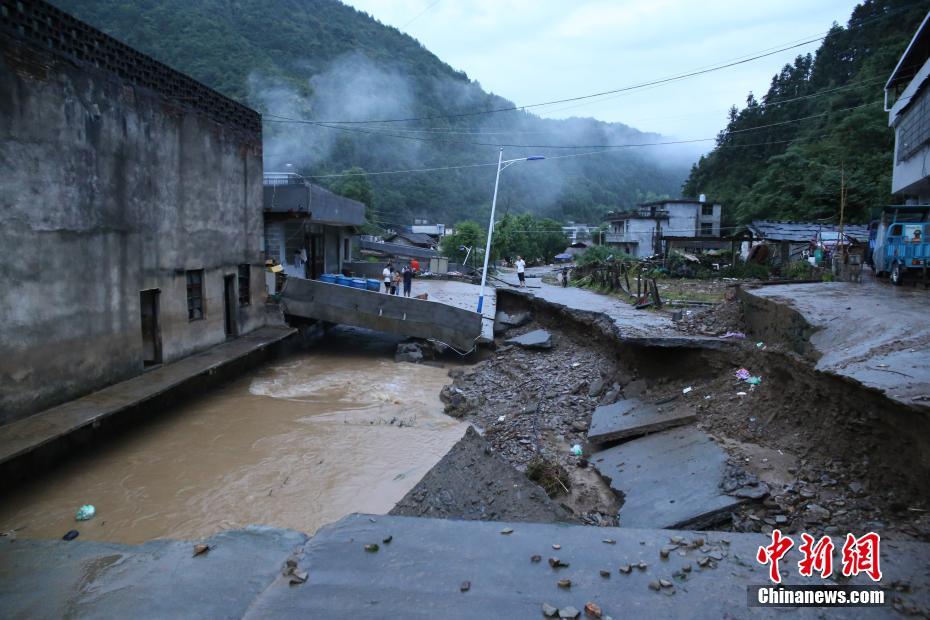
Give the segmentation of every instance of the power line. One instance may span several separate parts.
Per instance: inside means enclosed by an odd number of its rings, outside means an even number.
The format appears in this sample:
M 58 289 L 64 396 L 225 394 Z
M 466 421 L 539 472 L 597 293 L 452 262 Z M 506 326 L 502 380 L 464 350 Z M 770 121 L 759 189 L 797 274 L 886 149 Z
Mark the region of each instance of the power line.
M 419 13 L 411 19 L 399 27 L 398 30 L 402 30 L 408 26 L 439 3 L 441 0 L 435 0 L 428 5 Z
M 646 143 L 611 144 L 603 145 L 553 145 L 475 142 L 448 138 L 430 138 L 418 136 L 399 135 L 381 130 L 366 128 L 347 127 L 310 121 L 294 121 L 300 123 L 345 132 L 367 134 L 421 142 L 441 142 L 476 146 L 536 149 L 615 149 L 651 146 L 678 145 L 696 143 L 713 140 L 717 138 L 704 138 Z M 881 102 L 881 100 L 875 100 L 864 104 L 795 119 L 791 119 L 774 123 L 736 130 L 728 131 L 727 134 L 740 133 L 789 124 L 826 116 L 832 114 L 852 111 L 870 105 Z M 282 123 L 290 121 L 281 120 Z
M 488 163 L 468 164 L 453 166 L 366 172 L 358 172 L 320 175 L 305 175 L 305 178 L 317 179 L 322 178 L 333 178 L 359 176 L 378 176 L 383 175 L 417 173 L 464 169 L 482 167 L 496 167 L 498 163 L 490 162 Z M 822 138 L 829 134 L 820 134 L 814 136 L 756 143 L 750 144 L 722 145 L 717 148 L 747 148 L 759 146 L 768 146 Z M 600 150 L 582 153 L 576 153 L 547 157 L 544 161 L 563 159 L 596 155 L 610 154 L 611 151 Z M 701 141 L 713 141 L 717 138 L 702 138 Z M 645 146 L 655 146 L 667 143 L 655 143 Z
M 342 124 L 351 125 L 358 124 L 407 122 L 467 117 L 511 111 L 523 110 L 557 104 L 584 100 L 611 94 L 625 92 L 659 84 L 663 84 L 720 70 L 743 64 L 818 41 L 825 37 L 821 36 L 754 56 L 704 69 L 614 89 L 591 94 L 532 104 L 453 114 L 435 115 L 430 116 L 356 121 L 356 120 L 314 121 L 306 120 L 302 122 L 311 123 L 320 123 L 332 125 Z M 294 121 L 298 119 L 288 119 Z

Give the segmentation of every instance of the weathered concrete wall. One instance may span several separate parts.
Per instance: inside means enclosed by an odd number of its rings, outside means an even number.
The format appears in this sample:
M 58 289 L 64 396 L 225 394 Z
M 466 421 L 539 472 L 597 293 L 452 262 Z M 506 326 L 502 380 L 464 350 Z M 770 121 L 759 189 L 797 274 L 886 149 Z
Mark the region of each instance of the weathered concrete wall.
M 0 283 L 0 424 L 143 372 L 139 293 L 142 289 L 160 288 L 160 315 L 163 361 L 168 362 L 224 340 L 223 275 L 235 275 L 239 264 L 251 265 L 251 305 L 235 306 L 240 334 L 264 324 L 261 260 L 261 136 L 256 114 L 255 129 L 221 121 L 226 108 L 253 113 L 101 34 L 42 3 L 26 2 L 22 11 L 56 12 L 56 19 L 71 20 L 85 40 L 96 38 L 102 66 L 121 54 L 132 71 L 160 75 L 175 90 L 200 87 L 195 105 L 143 86 L 130 75 L 122 78 L 69 54 L 40 47 L 27 36 L 16 36 L 5 20 L 0 26 L 0 168 L 0 244 L 5 257 Z M 205 319 L 188 322 L 185 270 L 204 269 Z M 205 102 L 220 111 L 204 113 Z

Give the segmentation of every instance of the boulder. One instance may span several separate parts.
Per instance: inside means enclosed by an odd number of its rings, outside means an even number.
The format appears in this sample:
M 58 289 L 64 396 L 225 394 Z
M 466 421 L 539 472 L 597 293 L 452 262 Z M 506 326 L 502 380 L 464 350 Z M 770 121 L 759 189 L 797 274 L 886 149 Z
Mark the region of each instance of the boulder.
M 418 363 L 424 358 L 421 347 L 415 343 L 403 343 L 398 345 L 395 355 L 395 362 L 403 362 Z

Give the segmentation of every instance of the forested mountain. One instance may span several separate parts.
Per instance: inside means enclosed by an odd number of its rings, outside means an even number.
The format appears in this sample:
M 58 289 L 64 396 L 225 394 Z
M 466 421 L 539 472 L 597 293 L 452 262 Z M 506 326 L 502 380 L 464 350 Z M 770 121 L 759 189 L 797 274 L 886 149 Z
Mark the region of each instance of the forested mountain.
M 838 217 L 842 178 L 848 188 L 846 221 L 866 222 L 873 207 L 889 204 L 894 135 L 882 106 L 883 86 L 924 16 L 929 5 L 911 0 L 867 0 L 855 8 L 846 27 L 834 25 L 814 55 L 800 56 L 772 78 L 770 89 L 760 100 L 750 93 L 743 109 L 731 108 L 728 126 L 718 135 L 716 148 L 694 166 L 684 188 L 684 194 L 706 193 L 729 207 L 725 212 L 731 223 L 742 223 L 754 218 L 811 220 Z
M 497 161 L 498 145 L 594 145 L 654 142 L 662 138 L 619 124 L 586 119 L 548 120 L 520 111 L 482 115 L 444 116 L 512 106 L 509 101 L 483 91 L 478 83 L 448 66 L 412 38 L 334 0 L 52 0 L 57 6 L 123 41 L 264 114 L 266 170 L 281 170 L 289 163 L 306 175 L 338 174 L 356 165 L 365 171 L 451 167 Z M 691 161 L 671 161 L 665 151 L 626 149 L 610 153 L 529 163 L 507 170 L 499 198 L 501 214 L 529 212 L 562 220 L 597 221 L 603 212 L 661 196 L 677 195 Z M 494 165 L 419 173 L 357 177 L 320 177 L 315 180 L 354 195 L 370 195 L 376 219 L 384 224 L 404 224 L 416 217 L 450 224 L 461 219 L 482 219 L 487 216 L 494 177 Z M 437 116 L 416 122 L 313 125 L 292 120 L 350 121 Z M 531 155 L 564 156 L 575 150 L 506 147 L 505 158 Z

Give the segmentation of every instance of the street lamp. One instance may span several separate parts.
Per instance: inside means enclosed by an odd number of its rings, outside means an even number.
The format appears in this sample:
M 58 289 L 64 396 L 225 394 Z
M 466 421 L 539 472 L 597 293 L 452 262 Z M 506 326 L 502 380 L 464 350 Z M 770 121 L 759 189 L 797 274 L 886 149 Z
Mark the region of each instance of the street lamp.
M 519 162 L 544 160 L 545 156 L 532 156 L 508 160 L 502 160 L 503 150 L 501 146 L 499 153 L 499 159 L 493 194 L 491 211 L 485 251 L 477 311 L 481 315 L 483 307 L 484 291 L 486 281 L 494 223 L 496 204 L 500 175 L 501 171 L 509 166 Z

